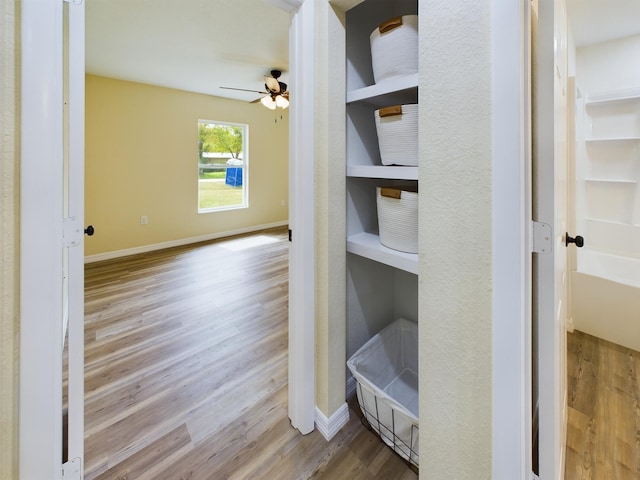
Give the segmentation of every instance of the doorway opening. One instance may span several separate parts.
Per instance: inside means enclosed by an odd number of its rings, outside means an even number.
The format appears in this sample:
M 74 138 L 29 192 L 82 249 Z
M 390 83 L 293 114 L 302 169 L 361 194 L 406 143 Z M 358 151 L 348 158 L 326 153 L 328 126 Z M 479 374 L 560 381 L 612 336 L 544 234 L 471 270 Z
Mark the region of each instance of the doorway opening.
M 569 229 L 584 236 L 584 248 L 570 250 L 568 267 L 571 287 L 567 361 L 568 419 L 565 478 L 602 477 L 635 478 L 640 455 L 635 443 L 629 440 L 634 434 L 630 429 L 634 419 L 633 399 L 640 395 L 637 373 L 640 345 L 640 331 L 637 327 L 640 308 L 640 177 L 640 72 L 635 66 L 640 40 L 640 27 L 635 19 L 640 13 L 640 6 L 622 2 L 582 2 L 567 0 L 569 32 L 569 73 L 575 80 L 575 90 L 569 90 L 575 101 L 575 108 L 568 112 L 568 125 L 573 124 L 575 134 L 567 137 L 570 148 L 568 179 L 574 184 L 569 200 L 573 224 Z
M 288 112 L 278 112 L 279 121 L 274 122 L 274 113 L 251 101 L 258 95 L 244 91 L 242 99 L 219 97 L 230 92 L 218 88 L 232 81 L 216 81 L 215 71 L 236 72 L 233 84 L 255 71 L 257 89 L 262 87 L 262 73 L 275 65 L 287 66 L 289 14 L 259 1 L 253 14 L 261 19 L 253 35 L 236 36 L 247 28 L 247 12 L 222 11 L 210 2 L 170 3 L 152 12 L 143 6 L 96 3 L 86 5 L 87 43 L 87 152 L 86 217 L 96 224 L 96 236 L 85 243 L 88 257 L 87 275 L 103 265 L 114 265 L 123 257 L 135 263 L 124 269 L 139 278 L 159 264 L 169 269 L 168 256 L 138 269 L 155 252 L 169 252 L 186 244 L 262 229 L 268 232 L 252 243 L 240 238 L 218 250 L 217 259 L 177 268 L 175 285 L 170 275 L 143 287 L 120 284 L 131 276 L 123 272 L 110 286 L 117 292 L 109 307 L 116 307 L 115 324 L 100 316 L 93 331 L 87 330 L 87 370 L 103 372 L 87 380 L 87 400 L 86 454 L 88 477 L 104 475 L 130 450 L 153 449 L 162 441 L 182 442 L 187 431 L 191 443 L 201 443 L 205 435 L 199 428 L 214 429 L 225 413 L 220 405 L 235 398 L 229 389 L 244 375 L 239 366 L 245 364 L 248 351 L 265 355 L 267 347 L 254 337 L 266 331 L 255 326 L 247 333 L 244 325 L 264 318 L 270 310 L 278 311 L 278 319 L 287 322 L 287 283 L 277 279 L 281 266 L 251 266 L 250 253 L 277 243 L 287 251 L 289 242 L 282 238 L 282 227 L 288 223 Z M 197 120 L 204 118 L 249 126 L 252 134 L 242 153 L 252 150 L 251 186 L 245 174 L 241 182 L 235 165 L 232 190 L 243 189 L 243 208 L 232 211 L 198 212 L 199 161 Z M 150 446 L 147 440 L 129 443 L 149 426 L 144 419 L 134 432 L 115 434 L 131 418 L 141 418 L 146 405 L 155 403 L 162 395 L 169 404 L 199 398 L 189 409 L 202 410 L 213 381 L 215 391 L 229 393 L 209 405 L 208 413 L 217 419 L 187 422 L 182 431 L 163 431 L 162 421 L 155 417 L 163 437 Z M 185 326 L 201 317 L 206 312 L 226 320 L 222 344 L 214 334 L 208 342 L 235 362 L 221 361 L 231 377 L 220 383 L 204 376 L 207 353 L 176 333 L 176 319 L 185 314 L 190 318 L 178 321 Z M 176 376 L 168 365 L 177 355 L 190 376 L 200 372 L 199 390 L 178 379 L 170 393 L 150 393 L 147 376 L 159 369 L 166 374 L 163 381 Z M 257 68 L 247 56 L 262 56 L 261 46 L 270 35 L 260 30 L 266 26 L 279 34 L 277 39 L 265 43 L 276 46 L 277 55 Z M 184 292 L 184 300 L 176 300 L 185 310 L 162 307 L 158 299 L 149 303 L 158 286 L 173 285 L 161 297 L 167 300 Z M 273 358 L 286 360 L 286 329 L 284 338 L 271 345 Z M 207 326 L 192 328 L 186 335 L 195 342 L 212 333 Z M 95 437 L 111 429 L 105 438 L 113 455 L 106 466 L 103 462 L 104 436 Z M 269 361 L 262 357 L 254 363 L 266 368 L 264 376 L 256 375 L 262 382 L 270 380 Z M 117 351 L 101 357 L 99 352 L 113 341 L 121 341 Z M 253 339 L 252 344 L 238 343 L 233 353 L 225 350 L 239 336 Z M 130 311 L 142 306 L 129 326 L 125 325 Z M 249 287 L 252 280 L 269 282 L 271 287 Z M 161 348 L 157 352 L 137 353 L 137 347 Z M 206 281 L 222 278 L 227 281 L 212 287 Z M 188 42 L 189 54 L 181 54 L 182 41 Z M 132 375 L 146 364 L 149 370 L 140 376 Z M 232 25 L 234 18 L 242 18 L 242 27 Z M 243 408 L 242 399 L 236 399 L 232 407 Z M 86 299 L 88 311 L 98 303 Z M 234 297 L 243 293 L 242 306 Z M 188 271 L 181 281 L 178 276 L 184 269 Z M 250 40 L 260 39 L 252 50 Z M 109 382 L 119 394 L 110 393 Z M 261 308 L 252 302 L 261 298 Z M 120 364 L 120 373 L 110 369 Z M 190 447 L 177 446 L 182 453 Z M 192 286 L 198 293 L 187 293 Z M 109 410 L 110 418 L 101 415 Z M 187 72 L 188 78 L 177 78 Z

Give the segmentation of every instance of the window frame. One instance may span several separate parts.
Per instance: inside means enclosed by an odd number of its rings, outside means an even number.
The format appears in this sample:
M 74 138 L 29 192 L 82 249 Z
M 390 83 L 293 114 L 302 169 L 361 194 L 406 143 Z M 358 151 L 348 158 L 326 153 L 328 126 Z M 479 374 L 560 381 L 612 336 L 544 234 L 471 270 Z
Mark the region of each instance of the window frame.
M 198 119 L 198 130 L 201 124 L 229 126 L 242 128 L 242 152 L 241 150 L 242 170 L 242 203 L 233 205 L 200 208 L 200 165 L 199 158 L 196 166 L 197 186 L 197 193 L 196 197 L 197 209 L 197 214 L 204 214 L 232 210 L 245 209 L 249 208 L 249 143 L 248 139 L 249 135 L 249 124 L 203 119 Z M 221 164 L 218 168 L 222 169 L 235 168 L 239 168 L 236 166 Z

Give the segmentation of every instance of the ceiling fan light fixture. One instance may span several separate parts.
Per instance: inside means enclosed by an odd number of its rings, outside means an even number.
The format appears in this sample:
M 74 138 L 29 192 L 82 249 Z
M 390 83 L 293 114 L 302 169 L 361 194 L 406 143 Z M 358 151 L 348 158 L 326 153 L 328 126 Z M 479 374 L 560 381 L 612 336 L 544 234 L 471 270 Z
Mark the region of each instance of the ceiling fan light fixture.
M 220 88 L 231 90 L 235 90 L 259 93 L 265 95 L 264 97 L 251 101 L 250 103 L 255 103 L 260 102 L 265 107 L 271 110 L 275 110 L 278 108 L 285 109 L 289 107 L 289 93 L 287 84 L 278 80 L 280 78 L 282 71 L 273 69 L 275 70 L 271 70 L 271 76 L 265 76 L 265 91 L 261 91 L 242 88 L 220 86 Z
M 270 96 L 272 95 L 266 95 L 259 101 L 263 104 L 262 105 L 269 109 L 274 110 L 276 109 L 276 101 Z
M 283 109 L 285 109 L 289 106 L 289 102 L 284 96 L 280 95 L 278 95 L 275 99 L 275 105 Z

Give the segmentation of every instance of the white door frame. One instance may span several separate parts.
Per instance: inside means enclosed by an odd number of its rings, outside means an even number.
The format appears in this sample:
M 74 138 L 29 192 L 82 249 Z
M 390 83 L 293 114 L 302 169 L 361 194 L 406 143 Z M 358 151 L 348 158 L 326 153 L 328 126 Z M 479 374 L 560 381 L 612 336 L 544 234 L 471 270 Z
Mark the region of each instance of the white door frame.
M 21 479 L 60 479 L 62 475 L 62 319 L 63 205 L 62 201 L 63 143 L 63 76 L 62 72 L 63 30 L 62 4 L 60 0 L 22 0 L 21 5 L 21 86 L 20 282 L 20 356 L 19 469 Z
M 290 107 L 289 196 L 289 222 L 292 233 L 289 260 L 289 360 L 288 364 L 289 386 L 288 410 L 292 425 L 305 435 L 314 429 L 315 399 L 315 194 L 314 179 L 315 157 L 315 68 L 314 64 L 315 52 L 314 26 L 315 18 L 313 1 L 297 2 L 291 2 L 300 4 L 292 15 L 290 31 L 290 83 L 296 86 L 296 96 Z
M 67 249 L 68 273 L 67 293 L 68 307 L 68 408 L 67 424 L 68 438 L 68 476 L 73 470 L 81 474 L 75 478 L 81 478 L 84 465 L 84 203 L 85 161 L 84 157 L 85 127 L 85 1 L 70 1 L 68 5 L 68 63 L 67 67 L 68 89 L 68 119 L 65 131 L 68 144 L 67 151 L 67 174 L 66 203 L 64 217 L 67 224 L 65 231 L 65 245 Z
M 291 236 L 289 259 L 289 322 L 288 349 L 289 353 L 288 370 L 288 412 L 292 425 L 305 435 L 314 429 L 315 399 L 315 196 L 314 177 L 315 155 L 315 93 L 314 89 L 315 67 L 313 62 L 315 57 L 315 40 L 312 33 L 315 29 L 314 2 L 301 0 L 264 0 L 269 3 L 290 13 L 291 19 L 289 35 L 290 83 L 296 86 L 296 96 L 290 107 L 289 124 L 289 225 Z
M 529 479 L 532 467 L 531 454 L 531 251 L 529 236 L 531 212 L 531 194 L 529 78 L 529 54 L 530 20 L 529 1 L 492 0 L 492 8 L 493 105 L 492 123 L 493 141 L 493 213 L 493 396 L 493 439 L 492 452 L 493 478 Z

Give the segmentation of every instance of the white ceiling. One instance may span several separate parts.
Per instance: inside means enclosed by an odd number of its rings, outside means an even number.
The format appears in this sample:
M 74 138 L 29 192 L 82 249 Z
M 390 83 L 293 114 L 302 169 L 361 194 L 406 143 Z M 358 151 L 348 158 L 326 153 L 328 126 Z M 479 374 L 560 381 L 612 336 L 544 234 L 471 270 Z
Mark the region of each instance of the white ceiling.
M 225 86 L 264 91 L 264 77 L 273 68 L 288 71 L 288 43 L 289 13 L 274 6 L 279 1 L 269 0 L 86 0 L 86 67 L 87 73 L 247 101 L 255 100 L 260 94 L 220 89 Z M 640 0 L 567 0 L 569 18 L 577 47 L 588 44 L 640 33 Z M 280 80 L 289 83 L 285 72 Z
M 98 75 L 247 101 L 259 98 L 260 94 L 219 89 L 225 86 L 264 91 L 264 78 L 273 67 L 286 72 L 288 68 L 289 13 L 262 0 L 86 0 L 86 72 Z M 288 75 L 284 72 L 280 80 L 287 83 Z
M 576 46 L 582 46 L 637 34 L 640 34 L 640 0 L 567 0 L 568 15 Z

